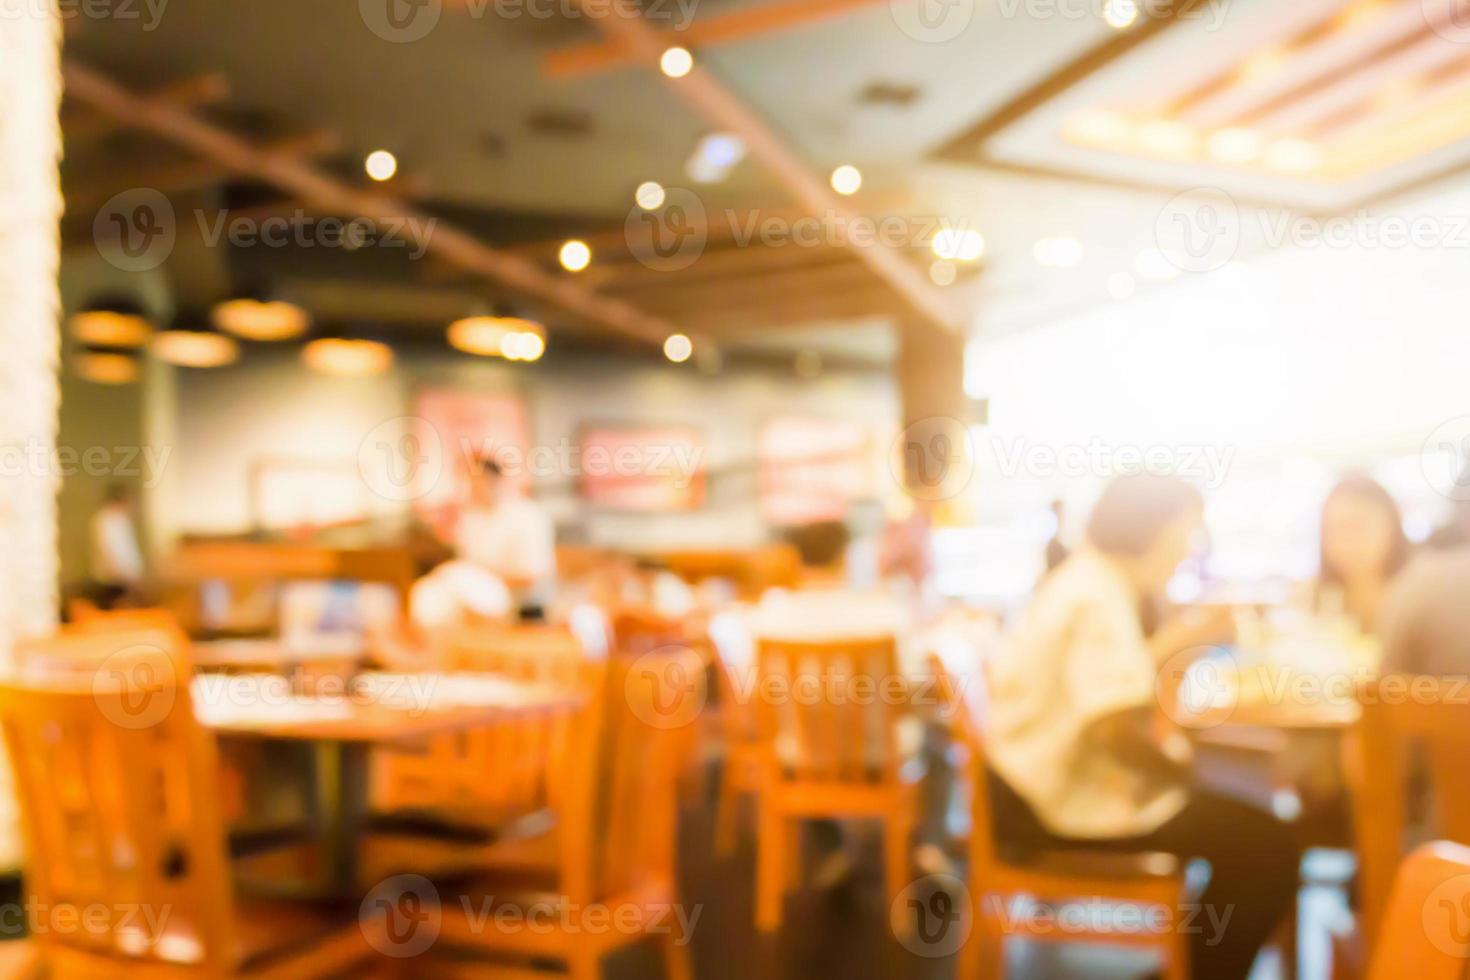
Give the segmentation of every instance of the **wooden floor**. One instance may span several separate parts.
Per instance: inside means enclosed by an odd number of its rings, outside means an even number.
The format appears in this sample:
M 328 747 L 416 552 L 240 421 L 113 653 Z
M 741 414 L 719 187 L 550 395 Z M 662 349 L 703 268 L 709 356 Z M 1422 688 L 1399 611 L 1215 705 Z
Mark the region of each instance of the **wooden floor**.
M 684 813 L 680 844 L 686 901 L 700 908 L 692 946 L 696 980 L 810 980 L 826 976 L 850 980 L 948 980 L 955 975 L 954 957 L 928 958 L 912 953 L 891 936 L 882 888 L 880 855 L 876 846 L 857 845 L 854 875 L 844 884 L 825 892 L 809 888 L 788 897 L 785 925 L 777 936 L 762 938 L 753 927 L 754 852 L 747 828 L 738 853 L 723 861 L 713 854 L 711 821 L 707 809 Z M 1010 943 L 1008 969 L 1010 980 L 1128 980 L 1152 976 L 1155 967 L 1147 956 L 1122 950 L 1015 943 Z M 1304 889 L 1301 905 L 1302 980 L 1326 980 L 1326 923 L 1344 907 L 1342 888 L 1330 884 Z M 607 980 L 659 980 L 663 974 L 653 949 L 633 946 L 606 963 Z M 1252 980 L 1275 980 L 1283 976 L 1274 949 L 1262 955 Z M 834 842 L 808 833 L 806 844 L 808 866 L 817 863 Z

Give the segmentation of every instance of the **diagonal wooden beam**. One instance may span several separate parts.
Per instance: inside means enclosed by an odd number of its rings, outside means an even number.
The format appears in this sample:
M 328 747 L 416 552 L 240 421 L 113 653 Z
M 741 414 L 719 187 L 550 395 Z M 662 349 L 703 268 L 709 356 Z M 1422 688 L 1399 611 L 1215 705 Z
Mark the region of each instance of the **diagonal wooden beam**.
M 115 194 L 131 188 L 146 187 L 168 194 L 173 194 L 205 189 L 218 185 L 235 175 L 234 169 L 213 161 L 186 160 L 164 164 L 137 163 L 121 168 L 112 168 L 104 179 L 91 180 L 64 188 L 68 214 L 75 214 L 94 210 Z M 275 140 L 262 147 L 262 151 L 275 155 L 309 158 L 323 156 L 334 152 L 340 147 L 340 140 L 333 131 L 319 130 Z
M 881 0 L 774 0 L 753 7 L 695 21 L 683 29 L 671 29 L 663 32 L 661 43 L 664 47 L 676 45 L 692 48 L 702 48 L 734 42 L 775 32 L 803 27 L 874 5 Z M 639 60 L 634 52 L 616 40 L 575 44 L 552 51 L 542 57 L 542 72 L 547 78 L 560 80 L 637 64 Z M 671 4 L 662 9 L 677 9 Z
M 761 163 L 809 214 L 831 215 L 839 228 L 853 227 L 860 213 L 845 206 L 824 180 L 783 143 L 773 130 L 697 62 L 687 75 L 676 79 L 661 75 L 675 93 L 704 118 L 742 139 L 750 155 Z M 930 282 L 924 273 L 899 252 L 876 243 L 861 246 L 845 243 L 925 319 L 946 330 L 959 331 L 964 324 L 963 312 Z M 617 40 L 643 64 L 656 66 L 666 46 L 666 36 L 638 16 L 606 16 L 592 19 L 606 35 Z
M 168 84 L 146 96 L 150 99 L 184 108 L 195 108 L 216 103 L 228 97 L 230 88 L 226 76 L 216 71 L 186 78 L 180 81 Z M 97 140 L 127 128 L 125 123 L 113 117 L 89 109 L 78 112 L 63 112 L 62 119 L 64 137 L 69 148 L 78 144 Z
M 492 247 L 464 231 L 412 207 L 399 198 L 356 188 L 297 157 L 272 153 L 184 109 L 152 101 L 134 93 L 94 70 L 67 58 L 62 68 L 67 94 L 138 129 L 149 131 L 238 173 L 253 176 L 300 198 L 306 205 L 389 223 L 447 262 L 630 338 L 657 345 L 676 327 L 620 301 L 602 297 L 573 282 L 550 275 L 533 262 Z

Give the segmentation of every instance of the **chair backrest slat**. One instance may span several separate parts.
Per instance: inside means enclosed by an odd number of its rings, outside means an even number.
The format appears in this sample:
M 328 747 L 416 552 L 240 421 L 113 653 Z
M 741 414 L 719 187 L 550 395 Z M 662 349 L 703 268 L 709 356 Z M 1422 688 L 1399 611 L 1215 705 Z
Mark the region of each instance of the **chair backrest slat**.
M 651 658 L 615 658 L 608 663 L 597 697 L 580 716 L 569 756 L 567 791 L 563 801 L 563 886 L 572 902 L 610 901 L 645 887 L 671 884 L 675 860 L 676 806 L 675 786 L 682 729 L 695 723 L 705 695 L 703 660 L 692 650 L 672 650 Z
M 1376 947 L 1371 957 L 1368 980 L 1397 980 L 1401 977 L 1411 977 L 1415 980 L 1460 980 L 1465 976 L 1466 962 L 1470 955 L 1470 847 L 1440 842 L 1421 847 L 1404 860 L 1395 877 Z
M 893 636 L 835 641 L 793 641 L 764 639 L 758 640 L 757 720 L 777 769 L 793 780 L 830 783 L 883 781 L 895 778 L 900 761 L 894 730 L 901 706 L 893 693 L 897 682 L 896 645 Z
M 13 764 L 28 846 L 27 886 L 48 908 L 112 909 L 105 931 L 51 930 L 38 938 L 42 943 L 84 948 L 134 962 L 189 962 L 223 976 L 233 967 L 232 907 L 224 832 L 212 785 L 217 767 L 213 738 L 195 720 L 188 687 L 176 685 L 169 671 L 138 674 L 128 671 L 115 678 L 106 671 L 89 680 L 70 674 L 0 684 L 0 718 Z M 199 947 L 186 950 L 160 942 L 145 929 L 147 924 L 186 918 L 195 928 Z
M 1350 766 L 1350 785 L 1358 801 L 1353 811 L 1362 887 L 1362 916 L 1365 936 L 1372 940 L 1383 918 L 1395 873 L 1403 856 L 1410 823 L 1410 777 L 1416 756 L 1432 779 L 1434 837 L 1470 845 L 1470 791 L 1464 778 L 1464 761 L 1470 751 L 1470 700 L 1460 682 L 1426 677 L 1384 677 L 1365 685 L 1360 692 L 1362 714 L 1355 736 L 1358 764 Z
M 563 765 L 572 718 L 565 710 L 518 716 L 503 724 L 491 725 L 469 732 L 439 736 L 420 744 L 383 747 L 378 752 L 374 778 L 377 804 L 389 808 L 426 808 L 449 805 L 499 820 L 518 813 L 529 813 L 555 803 L 558 790 L 556 779 Z M 588 680 L 589 662 L 572 632 L 551 626 L 510 627 L 483 625 L 454 629 L 440 638 L 447 668 L 497 675 L 506 679 L 582 692 Z

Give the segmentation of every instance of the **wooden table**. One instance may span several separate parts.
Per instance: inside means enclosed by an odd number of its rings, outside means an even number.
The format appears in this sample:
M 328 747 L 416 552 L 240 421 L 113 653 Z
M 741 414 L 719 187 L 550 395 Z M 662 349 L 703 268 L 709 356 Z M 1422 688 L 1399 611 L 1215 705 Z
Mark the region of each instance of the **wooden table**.
M 368 816 L 368 772 L 371 746 L 406 741 L 486 726 L 549 711 L 570 711 L 578 701 L 572 692 L 479 676 L 362 674 L 342 696 L 293 694 L 285 677 L 260 674 L 196 679 L 193 687 L 195 711 L 201 723 L 221 737 L 266 739 L 313 743 L 315 754 L 315 774 L 327 868 L 325 890 L 332 895 L 351 896 L 357 887 L 357 847 Z
M 329 665 L 360 662 L 363 658 L 361 654 L 327 653 L 305 653 L 290 650 L 278 639 L 232 639 L 194 642 L 190 647 L 189 660 L 196 671 L 217 672 L 283 672 L 298 666 Z

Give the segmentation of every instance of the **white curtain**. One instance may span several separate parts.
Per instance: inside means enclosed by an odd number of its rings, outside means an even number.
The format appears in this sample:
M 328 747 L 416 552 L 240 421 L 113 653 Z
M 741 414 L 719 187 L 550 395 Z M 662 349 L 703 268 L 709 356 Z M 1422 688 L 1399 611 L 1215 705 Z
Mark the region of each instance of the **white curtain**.
M 54 459 L 58 401 L 58 286 L 60 193 L 58 163 L 61 147 L 59 120 L 61 26 L 54 0 L 0 0 L 0 415 L 0 585 L 0 663 L 7 663 L 15 638 L 46 632 L 54 626 L 57 597 L 56 492 L 59 484 Z M 0 868 L 15 868 L 21 858 L 9 765 L 0 765 Z

